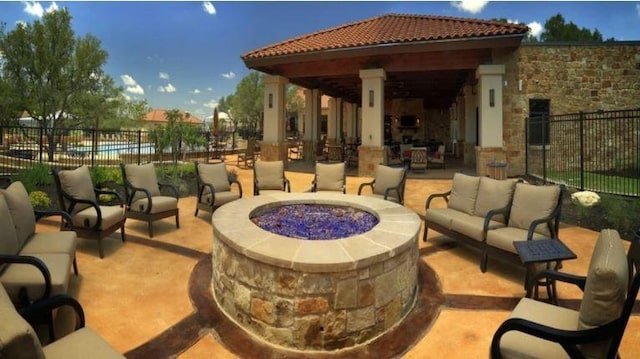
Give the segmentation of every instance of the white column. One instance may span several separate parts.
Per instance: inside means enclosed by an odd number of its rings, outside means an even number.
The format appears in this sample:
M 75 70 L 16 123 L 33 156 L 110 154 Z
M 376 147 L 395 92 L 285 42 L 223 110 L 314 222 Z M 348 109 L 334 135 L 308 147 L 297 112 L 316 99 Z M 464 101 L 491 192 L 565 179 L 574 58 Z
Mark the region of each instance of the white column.
M 268 75 L 264 79 L 264 118 L 263 141 L 267 143 L 279 143 L 284 141 L 286 128 L 285 123 L 286 118 L 285 95 L 285 84 L 289 83 L 285 77 Z
M 386 76 L 384 69 L 367 69 L 365 70 L 360 70 L 360 77 L 362 81 L 362 146 L 383 146 L 384 96 L 384 83 Z
M 503 147 L 503 90 L 503 76 L 505 72 L 505 65 L 480 65 L 475 73 L 478 80 L 477 90 L 478 94 L 479 120 L 479 146 L 484 147 Z
M 304 144 L 303 157 L 305 161 L 311 162 L 315 160 L 315 153 L 316 149 L 315 147 L 320 137 L 320 127 L 321 105 L 321 91 L 317 89 L 304 89 L 305 99 L 305 107 L 304 111 L 305 115 L 305 123 Z
M 464 87 L 465 102 L 465 106 L 464 137 L 465 143 L 469 145 L 476 145 L 476 134 L 477 130 L 476 121 L 476 113 L 477 101 L 476 96 L 473 92 L 473 88 L 470 84 Z

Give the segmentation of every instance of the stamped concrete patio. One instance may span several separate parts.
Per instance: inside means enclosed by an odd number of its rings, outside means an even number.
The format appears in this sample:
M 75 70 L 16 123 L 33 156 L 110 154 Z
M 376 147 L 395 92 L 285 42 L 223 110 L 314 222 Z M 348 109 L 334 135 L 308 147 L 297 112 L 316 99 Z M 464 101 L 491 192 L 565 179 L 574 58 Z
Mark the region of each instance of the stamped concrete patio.
M 210 288 L 207 267 L 211 265 L 212 231 L 209 214 L 202 213 L 194 218 L 195 197 L 180 198 L 180 230 L 169 220 L 156 222 L 154 239 L 147 238 L 146 223 L 131 220 L 126 223 L 127 241 L 122 244 L 117 233 L 105 241 L 105 259 L 99 258 L 95 241 L 80 239 L 77 254 L 80 275 L 71 279 L 71 292 L 85 308 L 87 325 L 95 329 L 118 350 L 130 358 L 244 358 L 293 357 L 265 351 L 263 346 L 255 346 L 211 309 L 203 307 L 202 302 Z M 474 250 L 459 246 L 436 232 L 429 230 L 429 242 L 419 244 L 422 271 L 432 271 L 436 280 L 425 284 L 432 292 L 422 295 L 426 302 L 430 296 L 442 296 L 434 310 L 416 313 L 404 327 L 389 337 L 380 350 L 372 343 L 372 350 L 356 352 L 350 357 L 451 358 L 487 358 L 492 334 L 525 292 L 522 285 L 525 273 L 522 267 L 490 260 L 487 274 L 479 271 L 479 255 Z M 565 262 L 563 271 L 579 274 L 585 273 L 597 232 L 569 225 L 562 225 L 559 237 L 578 255 L 578 259 Z M 408 178 L 406 189 L 405 206 L 423 216 L 425 199 L 430 194 L 449 190 L 451 179 L 428 179 Z M 640 317 L 636 311 L 630 321 L 619 351 L 623 358 L 634 358 L 640 345 Z M 313 177 L 312 173 L 287 171 L 286 175 L 290 179 L 293 192 L 302 192 L 308 188 Z M 577 308 L 581 296 L 579 290 L 561 284 L 559 291 L 563 303 Z M 237 169 L 246 196 L 252 196 L 252 170 Z M 356 194 L 359 184 L 371 179 L 348 176 L 347 193 Z M 38 230 L 58 230 L 55 223 L 45 222 L 38 225 Z

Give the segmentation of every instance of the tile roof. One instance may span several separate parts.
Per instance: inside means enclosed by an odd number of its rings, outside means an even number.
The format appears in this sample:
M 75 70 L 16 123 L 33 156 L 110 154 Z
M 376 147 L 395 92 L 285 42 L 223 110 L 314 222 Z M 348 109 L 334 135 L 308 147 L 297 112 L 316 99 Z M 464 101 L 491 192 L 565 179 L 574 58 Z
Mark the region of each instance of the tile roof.
M 146 114 L 144 120 L 149 122 L 160 123 L 167 123 L 166 114 L 167 110 L 159 109 L 154 109 Z M 182 118 L 187 120 L 187 122 L 193 124 L 201 125 L 205 122 L 193 115 L 185 112 L 181 110 Z
M 525 35 L 528 31 L 527 25 L 511 24 L 502 22 L 464 18 L 424 15 L 396 14 L 386 14 L 289 39 L 275 44 L 266 46 L 246 53 L 241 57 L 245 60 L 285 55 L 313 52 L 325 50 L 363 47 L 386 44 L 397 44 L 415 42 L 477 38 L 486 37 Z

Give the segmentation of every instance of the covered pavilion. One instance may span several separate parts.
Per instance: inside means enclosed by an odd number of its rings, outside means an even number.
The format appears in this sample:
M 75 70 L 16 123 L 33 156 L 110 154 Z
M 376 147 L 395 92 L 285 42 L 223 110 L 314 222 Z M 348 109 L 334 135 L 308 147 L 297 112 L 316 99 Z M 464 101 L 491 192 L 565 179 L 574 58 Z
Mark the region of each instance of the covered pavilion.
M 242 58 L 248 68 L 266 73 L 264 97 L 264 133 L 261 156 L 267 160 L 287 160 L 284 85 L 292 83 L 305 88 L 305 108 L 302 118 L 304 147 L 308 150 L 303 154 L 306 161 L 313 161 L 320 136 L 320 95 L 330 95 L 326 135 L 329 144 L 359 140 L 358 170 L 360 175 L 370 175 L 384 159 L 386 143 L 391 136 L 391 126 L 397 137 L 425 140 L 435 136 L 442 137 L 450 148 L 472 158 L 480 174 L 489 159 L 506 159 L 503 143 L 503 85 L 506 63 L 528 32 L 527 26 L 494 21 L 424 15 L 387 14 L 289 39 L 245 53 Z M 409 125 L 398 123 L 401 116 L 411 116 L 415 121 Z

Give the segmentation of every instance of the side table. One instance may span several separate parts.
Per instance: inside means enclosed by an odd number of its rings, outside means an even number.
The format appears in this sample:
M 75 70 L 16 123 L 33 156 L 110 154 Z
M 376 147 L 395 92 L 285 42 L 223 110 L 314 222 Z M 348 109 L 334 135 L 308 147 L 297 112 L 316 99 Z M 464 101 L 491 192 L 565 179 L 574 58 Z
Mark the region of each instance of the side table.
M 556 262 L 555 270 L 557 269 L 562 260 L 575 259 L 578 257 L 565 244 L 558 239 L 533 239 L 535 240 L 518 241 L 512 242 L 522 262 L 526 267 L 526 274 L 524 286 L 526 291 L 526 296 L 531 298 L 532 290 L 535 292 L 534 296 L 537 300 L 539 286 L 546 286 L 548 298 L 555 298 L 555 281 L 546 281 L 534 283 L 536 272 L 536 263 L 552 262 Z

